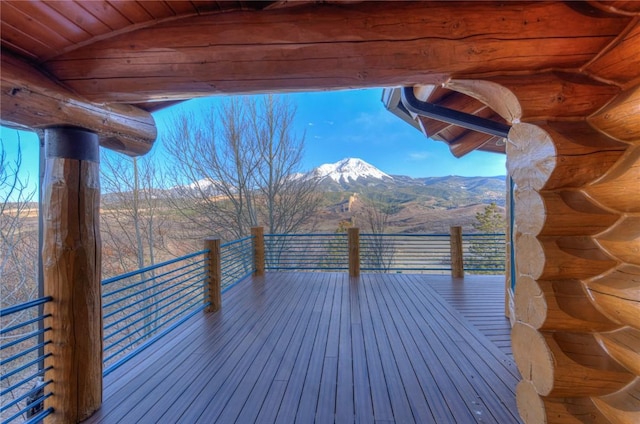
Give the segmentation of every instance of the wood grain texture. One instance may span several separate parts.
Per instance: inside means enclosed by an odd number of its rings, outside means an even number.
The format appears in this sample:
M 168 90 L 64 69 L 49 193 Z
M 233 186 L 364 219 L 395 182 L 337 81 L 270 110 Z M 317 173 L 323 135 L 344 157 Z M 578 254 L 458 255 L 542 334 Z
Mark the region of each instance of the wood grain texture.
M 507 166 L 514 171 L 518 187 L 516 193 L 516 263 L 518 276 L 515 297 L 516 321 L 512 338 L 515 358 L 523 377 L 517 392 L 520 415 L 526 422 L 573 423 L 589 422 L 614 423 L 635 422 L 640 407 L 632 382 L 638 379 L 635 351 L 640 350 L 634 336 L 640 324 L 640 302 L 637 257 L 639 251 L 637 210 L 640 174 L 637 170 L 640 154 L 636 146 L 621 142 L 593 128 L 584 120 L 573 122 L 538 122 L 536 128 L 515 126 L 511 131 L 515 137 L 507 147 L 508 164 L 512 156 L 521 167 Z M 626 119 L 632 126 L 636 116 Z M 527 149 L 534 152 L 523 155 Z
M 624 88 L 638 84 L 640 81 L 640 74 L 638 70 L 640 66 L 640 58 L 638 54 L 639 50 L 638 46 L 640 42 L 640 19 L 637 18 L 629 24 L 628 28 L 621 33 L 614 42 L 583 69 L 587 73 L 596 76 L 601 80 L 610 81 Z
M 624 155 L 629 146 L 612 139 L 596 131 L 583 121 L 577 122 L 549 122 L 541 126 L 553 141 L 556 152 L 556 164 L 544 186 L 544 190 L 551 190 L 572 187 L 583 187 L 608 173 Z
M 637 380 L 619 392 L 606 396 L 592 399 L 599 409 L 612 423 L 629 424 L 634 424 L 640 421 L 640 402 L 637 401 L 640 399 L 640 379 L 635 379 Z
M 640 376 L 640 351 L 637 347 L 640 343 L 640 330 L 634 328 L 626 327 L 617 331 L 600 334 L 596 336 L 603 346 L 611 356 L 623 366 L 635 374 Z
M 265 254 L 264 231 L 264 227 L 252 227 L 251 230 L 253 250 L 254 264 L 254 276 L 264 276 L 265 270 Z
M 142 29 L 91 44 L 91 48 L 80 48 L 46 62 L 47 69 L 66 84 L 96 102 L 131 102 L 194 97 L 222 93 L 241 93 L 276 90 L 319 89 L 441 83 L 451 76 L 471 78 L 498 70 L 503 73 L 558 68 L 576 68 L 587 62 L 611 42 L 628 23 L 629 18 L 614 15 L 596 18 L 580 13 L 561 3 L 507 3 L 497 10 L 492 3 L 471 2 L 462 4 L 402 2 L 391 8 L 385 3 L 359 3 L 347 5 L 322 5 L 265 11 L 258 13 L 242 12 L 187 18 Z
M 221 242 L 219 238 L 206 238 L 204 241 L 204 249 L 209 251 L 205 255 L 206 262 L 205 265 L 205 273 L 207 281 L 206 285 L 207 290 L 204 302 L 209 304 L 206 309 L 207 312 L 216 312 L 221 308 L 222 302 L 221 288 L 222 284 L 222 273 L 221 252 L 220 248 Z
M 138 155 L 146 153 L 150 150 L 157 136 L 157 132 L 154 119 L 149 113 L 130 105 L 99 105 L 88 101 L 55 83 L 46 76 L 36 71 L 23 61 L 3 52 L 1 57 L 2 69 L 0 76 L 0 114 L 3 125 L 21 128 L 41 129 L 56 126 L 70 126 L 84 128 L 99 134 L 100 144 L 104 147 L 132 155 Z
M 513 122 L 520 119 L 522 115 L 520 100 L 507 88 L 499 84 L 485 80 L 475 80 L 453 79 L 445 83 L 445 87 L 468 95 L 478 100 L 494 111 L 509 123 Z
M 640 85 L 639 85 L 620 94 L 608 104 L 593 114 L 588 118 L 588 122 L 598 130 L 606 134 L 610 137 L 621 141 L 636 144 L 640 144 Z M 636 53 L 636 56 L 640 57 L 640 47 Z
M 613 212 L 601 206 L 583 191 L 574 189 L 541 191 L 540 198 L 543 203 L 543 209 L 553 213 L 545 214 L 545 222 L 537 234 L 545 236 L 566 236 L 595 235 L 604 231 L 615 224 L 620 218 L 619 214 Z
M 584 188 L 584 191 L 602 206 L 620 213 L 629 213 L 636 214 L 640 213 L 640 145 L 627 149 L 627 150 L 611 168 L 596 181 Z
M 610 424 L 611 422 L 600 412 L 591 399 L 587 397 L 555 398 L 544 397 L 539 395 L 531 382 L 523 380 L 518 385 L 516 389 L 516 393 L 518 409 L 525 424 Z
M 351 227 L 353 228 L 348 228 L 348 253 L 349 275 L 351 277 L 360 277 L 360 247 L 359 228 L 355 228 Z
M 523 275 L 518 281 L 515 292 L 515 311 L 517 320 L 528 324 L 536 330 L 582 332 L 595 332 L 617 330 L 621 325 L 610 320 L 599 311 L 593 304 L 588 292 L 580 280 L 558 280 L 554 281 L 536 280 Z
M 518 116 L 522 122 L 529 122 L 565 120 L 590 114 L 597 110 L 609 102 L 620 92 L 620 88 L 615 86 L 603 83 L 576 72 L 544 72 L 536 74 L 488 77 L 489 80 L 506 88 L 516 97 L 521 109 Z M 499 96 L 494 103 L 500 103 Z
M 546 183 L 557 164 L 556 149 L 550 135 L 538 126 L 526 123 L 515 123 L 510 130 L 506 147 L 507 159 L 507 170 L 510 176 L 520 189 L 541 190 Z
M 101 269 L 101 247 L 99 225 L 99 204 L 100 198 L 99 175 L 99 163 L 60 158 L 47 158 L 43 188 L 44 233 L 43 260 L 44 284 L 45 295 L 54 299 L 45 306 L 45 314 L 51 314 L 46 323 L 51 327 L 51 344 L 45 345 L 45 351 L 54 355 L 46 360 L 45 366 L 53 366 L 44 378 L 53 380 L 51 391 L 55 395 L 45 400 L 45 407 L 52 407 L 56 410 L 49 422 L 62 423 L 76 423 L 88 417 L 99 408 L 102 400 L 102 346 Z M 48 137 L 53 130 L 47 130 L 44 137 Z M 98 149 L 96 136 L 94 149 Z
M 636 377 L 620 365 L 606 354 L 593 335 L 586 333 L 548 332 L 540 332 L 523 323 L 515 323 L 512 335 L 514 357 L 524 380 L 530 381 L 539 395 L 551 397 L 586 397 L 607 395 L 616 392 L 631 382 Z
M 620 262 L 631 265 L 640 266 L 640 214 L 630 216 L 626 216 L 620 219 L 616 224 L 611 226 L 608 230 L 597 236 L 597 241 L 606 253 Z
M 464 278 L 464 262 L 463 251 L 462 232 L 462 228 L 458 226 L 450 227 L 450 243 L 451 265 L 451 274 L 453 278 Z
M 628 325 L 636 329 L 640 329 L 640 267 L 631 265 L 621 265 L 610 272 L 602 275 L 599 275 L 587 281 L 586 284 L 599 309 L 612 320 L 623 325 Z
M 475 131 L 465 131 L 463 134 L 450 142 L 449 147 L 452 154 L 457 158 L 462 157 L 480 148 L 486 144 L 496 140 L 496 137 Z

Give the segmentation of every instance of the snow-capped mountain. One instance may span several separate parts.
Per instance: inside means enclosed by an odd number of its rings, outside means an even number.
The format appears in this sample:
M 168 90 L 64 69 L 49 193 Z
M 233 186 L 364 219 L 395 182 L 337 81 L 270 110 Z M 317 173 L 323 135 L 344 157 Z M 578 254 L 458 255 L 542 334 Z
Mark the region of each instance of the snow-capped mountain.
M 312 176 L 319 179 L 320 181 L 327 180 L 331 180 L 339 184 L 346 184 L 360 180 L 374 179 L 381 180 L 385 180 L 389 181 L 394 179 L 392 177 L 366 162 L 357 158 L 347 158 L 332 164 L 325 164 L 318 167 L 311 171 Z

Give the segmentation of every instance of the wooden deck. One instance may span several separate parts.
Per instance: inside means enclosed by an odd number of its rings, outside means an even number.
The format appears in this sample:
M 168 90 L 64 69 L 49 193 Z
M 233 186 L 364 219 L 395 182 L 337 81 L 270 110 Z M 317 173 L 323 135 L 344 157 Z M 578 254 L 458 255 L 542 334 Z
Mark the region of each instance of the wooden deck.
M 509 319 L 505 317 L 505 282 L 503 276 L 485 275 L 468 276 L 463 279 L 428 279 L 429 284 L 450 304 L 504 352 L 509 357 L 513 356 L 511 348 L 511 327 Z
M 518 423 L 514 392 L 519 375 L 512 360 L 439 295 L 431 284 L 452 284 L 451 278 L 442 276 L 365 274 L 355 281 L 339 273 L 268 273 L 265 278 L 247 279 L 224 294 L 222 312 L 199 314 L 105 378 L 103 407 L 86 423 L 271 423 L 355 423 Z

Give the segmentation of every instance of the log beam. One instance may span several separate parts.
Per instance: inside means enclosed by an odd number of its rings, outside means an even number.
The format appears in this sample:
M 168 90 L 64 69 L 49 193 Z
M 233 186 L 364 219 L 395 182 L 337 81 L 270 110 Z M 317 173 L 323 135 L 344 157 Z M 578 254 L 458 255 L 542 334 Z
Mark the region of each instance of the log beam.
M 3 51 L 1 57 L 0 92 L 0 117 L 2 125 L 25 130 L 42 129 L 57 126 L 67 126 L 87 129 L 98 134 L 100 146 L 135 156 L 147 153 L 152 147 L 157 135 L 157 131 L 153 117 L 147 112 L 133 106 L 120 104 L 106 105 L 89 102 L 60 85 L 27 63 L 18 59 Z
M 53 396 L 45 400 L 45 408 L 53 407 L 55 411 L 48 422 L 63 423 L 77 423 L 88 417 L 101 406 L 102 398 L 102 355 L 103 351 L 101 289 L 101 247 L 99 225 L 99 206 L 100 198 L 99 175 L 99 147 L 97 135 L 85 130 L 59 128 L 45 130 L 46 170 L 43 185 L 43 224 L 44 242 L 42 252 L 45 296 L 51 296 L 53 300 L 45 305 L 45 314 L 51 314 L 45 325 L 51 327 L 51 343 L 45 346 L 45 351 L 53 355 L 45 360 L 45 368 L 51 366 L 44 379 L 53 381 L 51 388 Z
M 562 2 L 508 2 L 498 7 L 490 2 L 449 3 L 445 2 L 397 2 L 392 8 L 383 2 L 357 4 L 328 4 L 255 12 L 251 11 L 189 17 L 143 28 L 82 47 L 46 62 L 45 67 L 67 85 L 96 102 L 133 102 L 189 98 L 224 93 L 246 93 L 279 90 L 328 89 L 445 83 L 450 76 L 476 79 L 499 70 L 503 73 L 533 72 L 546 69 L 577 69 L 590 61 L 628 26 L 630 17 L 602 14 L 595 16 L 580 11 Z

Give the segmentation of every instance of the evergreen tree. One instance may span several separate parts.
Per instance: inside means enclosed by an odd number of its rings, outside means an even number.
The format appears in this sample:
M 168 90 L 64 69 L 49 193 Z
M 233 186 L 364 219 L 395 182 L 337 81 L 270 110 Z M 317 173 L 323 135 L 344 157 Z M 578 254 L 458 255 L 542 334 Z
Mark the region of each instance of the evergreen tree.
M 504 216 L 499 209 L 495 202 L 493 202 L 486 206 L 482 212 L 475 213 L 476 222 L 473 223 L 473 227 L 480 232 L 489 233 L 504 233 L 506 221 Z
M 495 237 L 497 236 L 490 235 L 486 236 L 475 236 L 469 247 L 469 256 L 466 262 L 466 266 L 476 270 L 471 273 L 486 274 L 496 274 L 498 269 L 504 269 L 505 255 L 503 248 L 503 243 L 497 243 Z M 472 225 L 478 232 L 488 234 L 503 234 L 505 230 L 506 222 L 505 218 L 496 204 L 493 202 L 486 206 L 482 212 L 476 213 L 476 221 Z

